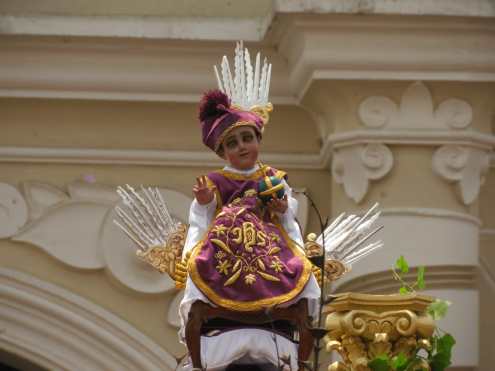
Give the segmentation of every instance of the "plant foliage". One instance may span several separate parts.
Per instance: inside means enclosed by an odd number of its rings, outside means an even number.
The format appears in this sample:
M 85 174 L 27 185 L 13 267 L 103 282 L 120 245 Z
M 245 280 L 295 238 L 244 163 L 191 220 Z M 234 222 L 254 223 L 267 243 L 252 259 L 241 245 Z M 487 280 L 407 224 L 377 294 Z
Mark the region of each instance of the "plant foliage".
M 420 354 L 421 348 L 418 347 L 412 356 L 408 357 L 402 353 L 400 353 L 392 357 L 382 354 L 376 357 L 368 363 L 368 367 L 374 371 L 413 371 L 426 370 L 428 366 L 434 371 L 443 371 L 451 365 L 452 350 L 456 342 L 452 335 L 445 333 L 437 328 L 431 338 L 431 349 L 425 354 Z M 413 283 L 406 281 L 406 276 L 410 270 L 410 266 L 402 254 L 396 261 L 392 271 L 394 279 L 400 283 L 399 293 L 404 294 L 413 293 L 417 290 L 422 290 L 426 287 L 425 280 L 425 267 L 418 267 L 416 277 Z M 434 320 L 438 320 L 446 316 L 448 308 L 451 304 L 448 300 L 437 299 L 427 307 L 427 313 L 431 315 Z

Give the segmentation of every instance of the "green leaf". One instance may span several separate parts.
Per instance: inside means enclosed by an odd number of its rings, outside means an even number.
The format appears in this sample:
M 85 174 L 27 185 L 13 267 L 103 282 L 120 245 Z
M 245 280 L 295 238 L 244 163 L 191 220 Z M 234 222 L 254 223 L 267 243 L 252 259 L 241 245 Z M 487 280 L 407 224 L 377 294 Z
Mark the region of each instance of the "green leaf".
M 445 300 L 439 299 L 437 299 L 429 305 L 426 312 L 432 316 L 434 320 L 438 320 L 445 317 L 447 313 L 448 308 L 451 304 L 451 302 Z
M 455 340 L 450 334 L 446 334 L 441 337 L 436 337 L 436 353 L 431 357 L 430 362 L 431 367 L 433 371 L 442 371 L 446 369 L 451 363 L 452 349 L 455 344 Z
M 421 290 L 425 288 L 425 282 L 424 278 L 425 268 L 424 266 L 419 266 L 421 267 L 418 267 L 417 277 L 417 281 L 416 282 L 417 288 Z
M 409 292 L 409 291 L 405 286 L 402 286 L 401 288 L 400 286 L 399 293 L 403 295 L 405 294 L 408 294 Z
M 456 343 L 455 339 L 449 334 L 447 333 L 441 337 L 437 340 L 437 350 L 439 353 L 442 352 L 447 354 L 450 356 L 453 347 Z
M 371 361 L 368 363 L 368 367 L 373 371 L 390 371 L 390 364 L 389 366 L 390 361 L 389 357 L 387 355 L 383 354 L 376 357 Z
M 403 255 L 402 254 L 396 262 L 396 268 L 400 270 L 400 272 L 404 274 L 409 272 L 409 266 Z
M 393 357 L 391 361 L 391 365 L 393 370 L 401 371 L 405 370 L 409 362 L 408 358 L 402 352 L 397 355 Z

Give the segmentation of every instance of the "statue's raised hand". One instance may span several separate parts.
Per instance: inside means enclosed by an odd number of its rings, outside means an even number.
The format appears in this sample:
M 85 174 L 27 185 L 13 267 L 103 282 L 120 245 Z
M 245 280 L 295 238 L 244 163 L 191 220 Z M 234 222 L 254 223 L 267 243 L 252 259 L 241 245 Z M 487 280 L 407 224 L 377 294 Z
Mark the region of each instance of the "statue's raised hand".
M 200 205 L 205 205 L 209 203 L 213 200 L 215 187 L 208 187 L 207 182 L 206 176 L 202 176 L 197 178 L 196 177 L 197 183 L 197 184 L 193 186 L 193 192 L 197 201 Z

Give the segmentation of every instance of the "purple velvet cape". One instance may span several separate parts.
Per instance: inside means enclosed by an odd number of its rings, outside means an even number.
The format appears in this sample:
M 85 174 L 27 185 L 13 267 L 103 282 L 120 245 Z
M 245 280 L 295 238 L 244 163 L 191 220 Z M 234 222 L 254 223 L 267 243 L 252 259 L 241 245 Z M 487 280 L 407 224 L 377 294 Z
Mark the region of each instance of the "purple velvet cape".
M 208 174 L 208 183 L 216 186 L 217 213 L 204 238 L 194 247 L 188 266 L 190 277 L 198 288 L 216 305 L 238 311 L 256 311 L 287 302 L 295 298 L 304 288 L 311 274 L 311 264 L 306 258 L 303 251 L 296 246 L 279 223 L 276 216 L 271 214 L 261 204 L 257 196 L 258 181 L 267 175 L 272 176 L 285 177 L 285 173 L 263 165 L 259 170 L 250 176 L 246 176 L 221 170 Z

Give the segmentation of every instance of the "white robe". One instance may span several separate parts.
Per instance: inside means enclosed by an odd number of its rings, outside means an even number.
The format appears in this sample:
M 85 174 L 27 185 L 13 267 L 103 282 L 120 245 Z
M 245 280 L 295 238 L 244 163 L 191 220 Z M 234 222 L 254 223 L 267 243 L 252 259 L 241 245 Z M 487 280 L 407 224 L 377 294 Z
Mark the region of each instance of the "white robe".
M 209 370 L 221 370 L 223 366 L 242 358 L 258 359 L 268 361 L 273 359 L 274 347 L 256 347 L 250 350 L 249 344 L 239 343 L 237 330 L 226 332 L 211 338 L 202 337 L 201 344 L 203 367 L 207 361 Z M 204 236 L 215 215 L 216 205 L 216 197 L 208 205 L 200 205 L 195 199 L 191 204 L 189 216 L 189 228 L 183 251 L 183 258 Z M 297 213 L 298 203 L 296 199 L 292 197 L 292 190 L 286 182 L 282 180 L 288 201 L 288 208 L 284 214 L 279 214 L 280 222 L 290 238 L 302 249 L 303 241 L 300 230 L 295 218 Z M 179 316 L 181 324 L 179 335 L 181 342 L 185 343 L 185 326 L 191 305 L 198 300 L 214 305 L 197 287 L 188 276 L 186 283 L 184 296 L 179 306 Z M 320 289 L 315 278 L 312 274 L 303 291 L 296 298 L 281 305 L 288 306 L 304 297 L 308 300 L 309 314 L 315 318 L 318 312 Z M 251 338 L 266 344 L 274 344 L 273 335 L 265 330 L 250 329 Z M 278 344 L 284 344 L 284 351 L 291 353 L 291 360 L 297 360 L 297 347 L 288 345 L 286 339 L 279 336 Z M 224 170 L 245 175 L 250 175 L 259 169 L 258 164 L 254 168 L 246 171 L 239 170 L 225 165 Z M 264 349 L 267 354 L 262 354 Z M 224 349 L 221 353 L 218 349 Z M 212 349 L 217 349 L 214 353 Z

